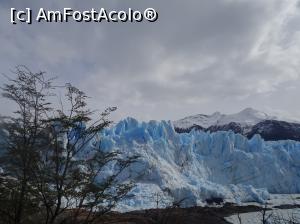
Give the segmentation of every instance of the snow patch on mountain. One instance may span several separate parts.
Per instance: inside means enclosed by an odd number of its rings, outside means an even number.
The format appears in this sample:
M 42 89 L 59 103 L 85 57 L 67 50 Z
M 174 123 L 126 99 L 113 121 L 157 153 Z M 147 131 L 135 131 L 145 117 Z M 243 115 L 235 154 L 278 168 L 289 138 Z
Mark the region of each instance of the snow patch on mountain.
M 187 117 L 173 122 L 174 126 L 180 128 L 184 128 L 182 129 L 188 128 L 194 125 L 198 125 L 204 128 L 207 128 L 211 126 L 219 126 L 228 124 L 232 122 L 238 123 L 242 125 L 243 126 L 252 126 L 262 121 L 267 120 L 278 120 L 278 118 L 274 116 L 270 116 L 267 114 L 263 112 L 258 111 L 251 108 L 247 108 L 237 113 L 226 115 L 219 112 L 216 112 L 211 115 L 205 115 L 201 114 Z
M 140 155 L 140 159 L 121 176 L 119 180 L 134 180 L 137 184 L 132 192 L 135 197 L 124 200 L 118 208 L 123 211 L 156 207 L 164 207 L 175 202 L 181 202 L 181 205 L 188 206 L 204 204 L 206 199 L 217 198 L 237 202 L 246 202 L 250 201 L 263 202 L 269 198 L 269 193 L 300 193 L 300 143 L 295 141 L 287 141 L 265 142 L 258 134 L 249 140 L 242 135 L 231 132 L 224 132 L 207 133 L 200 131 L 192 131 L 188 133 L 176 133 L 171 121 L 161 121 L 139 122 L 132 118 L 128 118 L 101 133 L 101 150 L 110 151 L 117 150 L 126 155 Z M 247 122 L 251 122 L 259 116 L 263 118 L 264 114 L 256 114 L 251 111 L 245 111 L 239 117 L 246 115 L 250 119 L 253 114 L 256 115 Z M 91 143 L 91 147 L 96 146 L 99 139 L 95 138 Z M 214 114 L 215 118 L 223 115 Z M 250 112 L 251 116 L 247 115 Z

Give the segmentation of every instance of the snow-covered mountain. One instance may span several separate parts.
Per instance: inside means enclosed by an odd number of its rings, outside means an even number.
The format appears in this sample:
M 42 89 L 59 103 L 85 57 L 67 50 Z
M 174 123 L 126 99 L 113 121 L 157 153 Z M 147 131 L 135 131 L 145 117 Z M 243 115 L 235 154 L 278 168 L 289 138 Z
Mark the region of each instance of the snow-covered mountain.
M 238 123 L 242 126 L 252 126 L 262 121 L 267 120 L 278 120 L 278 118 L 274 116 L 270 116 L 267 114 L 263 112 L 258 111 L 251 108 L 247 108 L 235 114 L 228 114 L 230 115 L 221 114 L 220 112 L 216 112 L 211 115 L 207 115 L 201 114 L 187 117 L 174 122 L 174 126 L 180 128 L 188 128 L 194 125 L 197 125 L 202 127 L 203 128 L 208 128 L 212 126 L 221 126 L 229 124 L 233 122 Z
M 211 115 L 205 115 L 201 114 L 184 118 L 173 122 L 176 131 L 180 133 L 185 132 L 189 132 L 193 129 L 207 131 L 211 132 L 222 131 L 232 131 L 243 135 L 249 138 L 253 137 L 256 134 L 260 134 L 263 139 L 268 140 L 295 140 L 300 141 L 300 123 L 295 121 L 291 121 L 287 119 L 282 120 L 275 116 L 271 116 L 263 112 L 258 111 L 251 108 L 247 108 L 236 114 L 231 114 L 227 115 L 217 112 Z
M 104 131 L 101 135 L 101 149 L 106 151 L 119 150 L 125 155 L 138 154 L 141 158 L 120 178 L 124 180 L 135 180 L 137 184 L 133 191 L 134 197 L 126 200 L 119 206 L 120 210 L 142 209 L 155 207 L 159 197 L 159 206 L 163 206 L 174 201 L 182 201 L 184 206 L 190 206 L 204 203 L 206 199 L 217 198 L 237 202 L 256 201 L 261 202 L 269 198 L 269 193 L 300 193 L 300 142 L 292 141 L 284 141 L 266 142 L 257 134 L 250 139 L 230 131 L 221 131 L 212 133 L 193 130 L 189 133 L 177 133 L 174 128 L 172 122 L 161 121 L 139 122 L 131 117 L 121 121 L 113 127 Z M 98 140 L 94 139 L 89 147 L 94 147 Z M 110 172 L 111 166 L 106 172 Z

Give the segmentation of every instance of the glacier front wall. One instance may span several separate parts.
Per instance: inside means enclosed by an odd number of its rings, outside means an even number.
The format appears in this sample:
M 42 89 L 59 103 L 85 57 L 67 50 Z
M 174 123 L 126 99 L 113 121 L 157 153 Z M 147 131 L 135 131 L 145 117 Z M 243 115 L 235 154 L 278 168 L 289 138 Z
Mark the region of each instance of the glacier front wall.
M 131 117 L 121 121 L 113 127 L 102 132 L 100 148 L 106 151 L 119 150 L 125 155 L 140 155 L 140 159 L 121 178 L 135 180 L 138 184 L 133 190 L 135 197 L 124 201 L 121 209 L 126 210 L 155 207 L 156 203 L 153 194 L 162 198 L 160 207 L 165 206 L 166 201 L 181 201 L 186 206 L 190 206 L 203 203 L 207 198 L 221 198 L 238 202 L 254 201 L 261 202 L 269 198 L 269 193 L 300 193 L 300 143 L 293 141 L 266 142 L 258 134 L 249 140 L 241 135 L 228 132 L 207 133 L 199 131 L 193 131 L 189 133 L 176 133 L 171 122 L 161 121 L 139 122 Z

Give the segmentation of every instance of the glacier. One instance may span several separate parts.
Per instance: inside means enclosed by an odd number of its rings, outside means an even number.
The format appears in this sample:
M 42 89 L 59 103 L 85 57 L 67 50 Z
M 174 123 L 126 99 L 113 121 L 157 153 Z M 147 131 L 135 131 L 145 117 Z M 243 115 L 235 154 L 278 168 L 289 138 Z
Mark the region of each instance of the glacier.
M 123 200 L 117 209 L 123 211 L 161 207 L 165 207 L 179 201 L 182 206 L 192 206 L 205 204 L 207 199 L 218 198 L 238 203 L 247 202 L 257 202 L 262 203 L 269 199 L 271 193 L 287 194 L 300 193 L 300 142 L 290 140 L 271 142 L 264 141 L 258 134 L 250 140 L 243 136 L 229 131 L 221 131 L 213 133 L 192 130 L 190 133 L 176 133 L 171 121 L 158 121 L 140 122 L 132 118 L 126 118 L 110 128 L 106 129 L 91 141 L 90 147 L 98 146 L 101 151 L 119 151 L 124 155 L 140 155 L 139 160 L 130 167 L 120 178 L 124 180 L 132 180 L 137 183 L 132 191 L 133 197 Z

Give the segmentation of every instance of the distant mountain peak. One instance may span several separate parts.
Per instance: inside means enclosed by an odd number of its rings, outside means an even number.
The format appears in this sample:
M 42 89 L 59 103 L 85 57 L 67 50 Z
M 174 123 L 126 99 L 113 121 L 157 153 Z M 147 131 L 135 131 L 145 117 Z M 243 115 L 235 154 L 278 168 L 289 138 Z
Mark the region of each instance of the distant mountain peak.
M 277 118 L 278 117 L 268 115 L 267 113 L 260 111 L 254 109 L 249 107 L 250 108 L 245 108 L 245 109 L 237 113 L 236 115 L 240 115 L 249 116 L 265 119 L 266 118 L 272 118 L 276 120 Z
M 252 126 L 264 120 L 277 120 L 277 117 L 273 116 L 269 116 L 269 115 L 263 112 L 254 109 L 249 107 L 250 108 L 246 108 L 239 112 L 234 114 L 223 114 L 219 112 L 216 112 L 210 115 L 205 115 L 201 114 L 187 117 L 173 122 L 175 127 L 183 128 L 187 128 L 196 125 L 203 127 L 203 128 L 207 128 L 211 126 L 221 125 L 225 125 L 233 122 L 241 124 L 243 126 Z
M 246 108 L 241 111 L 235 114 L 238 115 L 253 116 L 253 117 L 268 116 L 266 113 L 259 111 L 249 107 L 250 108 Z
M 263 139 L 268 140 L 287 140 L 287 139 L 299 141 L 300 139 L 300 122 L 294 121 L 287 119 L 281 119 L 275 116 L 271 116 L 263 112 L 256 110 L 252 108 L 246 108 L 239 112 L 234 114 L 223 114 L 216 112 L 210 115 L 201 115 L 190 116 L 174 122 L 173 123 L 175 130 L 180 133 L 183 132 L 189 132 L 193 129 L 200 130 L 208 132 L 227 131 L 231 130 L 232 131 L 243 135 L 251 139 L 255 134 L 260 134 Z
M 255 113 L 260 111 L 254 109 L 250 107 L 248 107 L 239 112 L 242 113 Z

